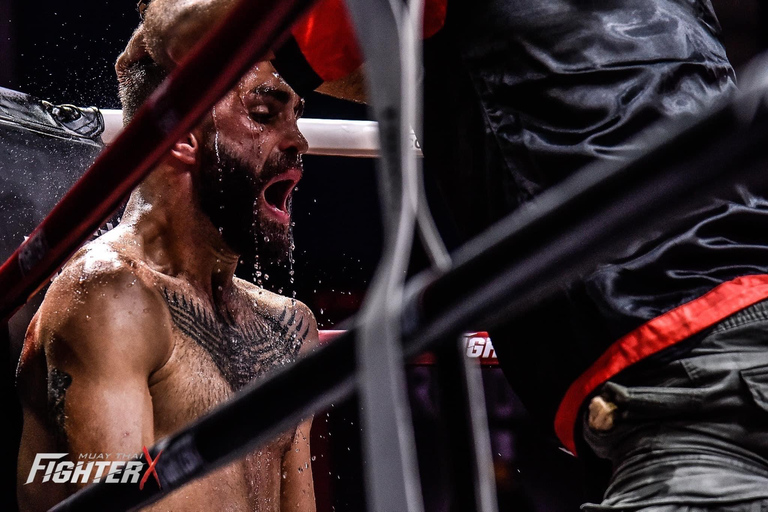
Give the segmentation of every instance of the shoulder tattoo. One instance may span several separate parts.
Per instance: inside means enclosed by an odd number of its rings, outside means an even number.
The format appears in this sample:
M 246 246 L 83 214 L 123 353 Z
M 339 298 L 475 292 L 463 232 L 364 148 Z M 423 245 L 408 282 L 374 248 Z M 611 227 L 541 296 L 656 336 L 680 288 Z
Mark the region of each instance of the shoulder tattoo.
M 54 367 L 49 370 L 48 375 L 48 388 L 47 397 L 49 418 L 53 425 L 57 441 L 62 443 L 66 441 L 65 420 L 65 406 L 66 392 L 72 382 L 72 378 L 69 374 Z

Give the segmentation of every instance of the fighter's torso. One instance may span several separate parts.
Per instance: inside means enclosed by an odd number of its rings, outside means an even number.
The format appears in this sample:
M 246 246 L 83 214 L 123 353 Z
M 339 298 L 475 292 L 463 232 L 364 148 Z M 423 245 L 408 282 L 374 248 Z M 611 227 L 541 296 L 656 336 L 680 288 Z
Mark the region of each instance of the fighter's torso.
M 237 279 L 233 290 L 216 310 L 207 298 L 182 278 L 170 277 L 137 261 L 131 264 L 131 272 L 136 276 L 135 285 L 156 291 L 163 299 L 167 312 L 154 317 L 167 319 L 156 326 L 157 332 L 164 332 L 162 346 L 156 347 L 159 354 L 167 354 L 163 364 L 148 376 L 148 390 L 152 400 L 154 440 L 158 440 L 175 432 L 230 398 L 250 382 L 295 359 L 310 329 L 310 321 L 293 300 L 267 292 Z M 292 446 L 294 430 L 290 430 L 238 461 L 176 491 L 153 506 L 152 510 L 200 510 L 268 512 L 280 510 L 281 488 L 284 478 L 282 464 L 283 456 Z M 26 341 L 20 375 L 20 390 L 33 417 L 48 418 L 46 392 L 46 346 L 52 341 L 41 335 L 34 325 L 39 319 L 34 320 Z M 29 453 L 62 451 L 56 440 L 54 426 L 41 422 L 41 426 L 23 448 Z M 42 484 L 55 502 L 63 498 L 64 485 L 53 486 Z M 162 464 L 158 461 L 158 471 L 162 472 Z M 152 479 L 145 485 L 155 485 Z
M 170 356 L 165 365 L 151 376 L 149 389 L 153 399 L 155 438 L 169 435 L 233 396 L 236 391 L 275 368 L 295 359 L 309 324 L 292 308 L 289 300 L 256 290 L 241 290 L 228 304 L 226 313 L 216 313 L 187 286 L 177 280 L 161 276 L 155 278 L 156 286 L 165 299 L 170 314 L 173 345 Z M 195 503 L 195 510 L 226 510 L 279 511 L 283 455 L 291 446 L 294 433 L 290 430 L 244 458 L 199 481 L 183 488 L 176 492 Z

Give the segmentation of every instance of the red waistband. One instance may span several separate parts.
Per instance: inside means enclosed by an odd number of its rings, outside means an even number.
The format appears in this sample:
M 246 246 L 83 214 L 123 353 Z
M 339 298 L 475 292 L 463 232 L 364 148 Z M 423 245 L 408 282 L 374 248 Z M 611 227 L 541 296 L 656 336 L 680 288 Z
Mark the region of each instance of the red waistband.
M 612 344 L 593 365 L 570 386 L 559 406 L 555 419 L 555 431 L 563 445 L 576 455 L 574 432 L 581 407 L 586 398 L 602 384 L 629 366 L 717 323 L 736 312 L 768 297 L 768 275 L 754 275 L 741 277 L 721 284 L 706 294 L 649 321 Z

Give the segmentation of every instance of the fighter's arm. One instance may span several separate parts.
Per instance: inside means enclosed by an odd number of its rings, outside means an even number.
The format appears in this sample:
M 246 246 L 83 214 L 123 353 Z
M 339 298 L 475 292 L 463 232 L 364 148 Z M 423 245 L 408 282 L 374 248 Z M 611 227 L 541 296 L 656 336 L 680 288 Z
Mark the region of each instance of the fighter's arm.
M 146 46 L 154 60 L 168 69 L 175 67 L 183 57 L 218 21 L 222 19 L 235 3 L 235 0 L 152 0 L 145 13 L 145 19 L 144 23 Z
M 173 69 L 190 49 L 225 15 L 235 2 L 231 0 L 152 0 L 144 13 L 144 23 L 137 28 L 123 53 L 118 58 L 116 68 L 118 75 L 132 63 L 148 56 L 167 70 Z
M 299 425 L 294 434 L 294 438 L 288 451 L 283 458 L 282 470 L 285 477 L 281 490 L 281 511 L 288 512 L 314 512 L 316 509 L 311 460 L 310 441 L 309 442 L 312 419 L 310 418 Z
M 366 76 L 363 65 L 345 77 L 336 80 L 323 82 L 316 90 L 317 92 L 337 98 L 352 101 L 358 103 L 367 103 L 368 99 L 367 94 Z
M 118 76 L 132 63 L 148 56 L 168 70 L 173 69 L 191 48 L 223 17 L 234 4 L 236 0 L 152 0 L 146 10 L 144 23 L 137 28 L 123 53 L 119 57 L 116 64 Z M 316 90 L 327 95 L 358 102 L 366 102 L 365 75 L 362 66 L 346 76 L 336 80 L 323 82 Z
M 285 477 L 281 490 L 281 512 L 314 512 L 316 509 L 311 460 L 310 436 L 312 417 L 303 422 L 296 428 L 291 445 L 283 457 L 282 470 Z M 310 310 L 301 303 L 297 303 L 297 308 L 304 319 L 310 323 L 309 329 L 300 349 L 300 355 L 310 351 L 318 345 L 318 333 L 315 319 Z
M 140 453 L 143 445 L 149 445 L 154 441 L 152 401 L 149 391 L 149 378 L 167 359 L 170 347 L 170 321 L 159 294 L 141 284 L 136 276 L 128 271 L 111 272 L 101 281 L 92 279 L 87 285 L 74 290 L 67 286 L 71 294 L 66 309 L 50 303 L 41 312 L 41 335 L 44 339 L 49 378 L 49 405 L 55 421 L 54 427 L 60 429 L 71 452 Z
M 115 268 L 90 272 L 76 264 L 59 277 L 50 287 L 29 337 L 39 342 L 47 375 L 45 381 L 47 398 L 44 415 L 47 433 L 54 442 L 58 451 L 69 453 L 71 458 L 81 454 L 136 454 L 154 442 L 152 399 L 149 392 L 149 383 L 153 372 L 164 364 L 170 349 L 170 321 L 161 297 L 127 269 Z M 19 386 L 32 385 L 24 377 L 24 366 L 28 363 L 21 358 Z M 30 466 L 33 461 L 20 459 L 20 466 Z

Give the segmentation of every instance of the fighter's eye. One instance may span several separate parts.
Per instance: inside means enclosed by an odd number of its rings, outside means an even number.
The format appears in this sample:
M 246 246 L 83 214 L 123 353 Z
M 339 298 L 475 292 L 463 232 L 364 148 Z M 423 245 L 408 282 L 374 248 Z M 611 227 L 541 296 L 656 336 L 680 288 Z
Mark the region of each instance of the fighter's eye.
M 274 115 L 268 113 L 264 114 L 253 113 L 249 116 L 256 122 L 262 124 L 266 124 L 270 122 L 274 117 Z
M 269 107 L 265 106 L 260 106 L 250 112 L 251 119 L 258 123 L 263 124 L 268 123 L 274 119 L 275 115 Z

